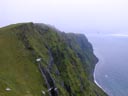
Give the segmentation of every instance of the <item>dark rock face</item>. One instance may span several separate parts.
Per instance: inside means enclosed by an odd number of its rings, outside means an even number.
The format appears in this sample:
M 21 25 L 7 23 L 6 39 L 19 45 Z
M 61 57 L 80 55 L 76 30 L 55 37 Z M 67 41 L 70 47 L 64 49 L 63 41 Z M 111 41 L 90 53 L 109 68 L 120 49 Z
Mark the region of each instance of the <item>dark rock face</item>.
M 66 33 L 62 32 L 55 28 L 55 27 L 43 24 L 26 23 L 24 24 L 20 24 L 10 28 L 11 29 L 7 29 L 11 31 L 13 30 L 16 35 L 19 42 L 22 42 L 25 52 L 33 59 L 28 60 L 33 61 L 36 66 L 36 67 L 40 72 L 42 78 L 44 82 L 43 81 L 42 87 L 48 90 L 45 90 L 46 95 L 55 96 L 108 96 L 94 83 L 93 78 L 93 74 L 95 66 L 95 64 L 99 61 L 93 53 L 93 49 L 92 46 L 88 41 L 86 37 L 82 34 Z M 40 56 L 41 60 L 42 61 L 36 62 L 34 61 Z M 33 95 L 35 94 L 31 93 L 32 96 L 35 96 Z

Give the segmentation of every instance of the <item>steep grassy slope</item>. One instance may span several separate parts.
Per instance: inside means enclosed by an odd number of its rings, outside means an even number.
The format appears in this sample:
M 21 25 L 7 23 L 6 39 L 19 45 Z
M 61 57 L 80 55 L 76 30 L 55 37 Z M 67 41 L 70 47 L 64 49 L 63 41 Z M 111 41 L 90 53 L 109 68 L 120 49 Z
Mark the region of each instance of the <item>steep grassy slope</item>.
M 93 73 L 95 65 L 98 59 L 94 56 L 92 47 L 84 35 L 78 34 L 74 34 L 70 33 L 66 34 L 57 30 L 57 29 L 48 26 L 43 24 L 23 23 L 21 24 L 17 24 L 8 26 L 0 29 L 0 96 L 42 96 L 42 90 L 46 92 L 45 96 L 101 96 L 106 96 L 106 94 L 98 87 L 97 87 L 93 81 Z M 36 62 L 37 57 L 38 58 L 42 58 L 40 62 Z M 11 90 L 6 92 L 6 88 L 10 88 Z M 51 91 L 48 92 L 48 88 L 51 88 Z

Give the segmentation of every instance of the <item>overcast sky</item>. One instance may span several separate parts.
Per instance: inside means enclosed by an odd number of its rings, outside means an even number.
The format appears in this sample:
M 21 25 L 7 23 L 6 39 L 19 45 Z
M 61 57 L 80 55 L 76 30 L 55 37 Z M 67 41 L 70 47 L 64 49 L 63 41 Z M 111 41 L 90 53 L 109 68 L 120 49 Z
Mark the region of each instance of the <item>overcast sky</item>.
M 0 26 L 4 26 L 9 24 L 21 22 L 31 22 L 29 21 L 36 22 L 40 22 L 53 25 L 59 29 L 63 31 L 70 32 L 89 33 L 127 33 L 128 35 L 128 0 L 1 0 L 0 5 Z

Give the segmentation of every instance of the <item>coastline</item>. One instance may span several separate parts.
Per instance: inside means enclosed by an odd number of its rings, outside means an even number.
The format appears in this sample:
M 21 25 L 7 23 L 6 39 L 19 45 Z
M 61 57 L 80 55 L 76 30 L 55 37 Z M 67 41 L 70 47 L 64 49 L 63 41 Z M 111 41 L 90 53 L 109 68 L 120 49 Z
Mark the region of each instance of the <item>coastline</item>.
M 103 64 L 103 60 L 104 60 L 99 53 L 95 51 L 96 49 L 94 51 L 95 56 L 96 55 L 98 59 L 98 61 L 95 66 L 93 75 L 94 79 L 94 83 L 100 88 L 107 94 L 109 93 L 96 81 L 96 69 L 98 65 L 102 62 Z M 100 59 L 99 60 L 99 58 L 100 58 Z
M 94 83 L 103 90 L 104 90 L 100 84 L 96 81 L 95 76 L 95 71 L 93 75 L 94 77 Z
M 107 91 L 96 81 L 96 77 L 95 73 L 96 71 L 95 72 L 96 68 L 96 67 L 98 63 L 98 61 L 95 67 L 93 75 L 94 79 L 94 83 L 100 88 L 109 96 Z
M 99 47 L 95 47 L 98 45 L 95 43 L 93 36 L 94 37 L 96 36 L 88 35 L 87 34 L 88 39 L 91 43 L 93 46 L 93 51 L 94 55 L 98 58 L 98 61 L 95 65 L 94 71 L 93 74 L 93 82 L 102 90 L 109 96 L 107 90 L 106 92 L 105 88 L 102 87 L 96 80 L 96 72 L 98 71 L 96 71 L 100 63 L 101 66 L 103 62 L 104 65 L 104 60 L 103 56 L 99 53 L 100 51 Z

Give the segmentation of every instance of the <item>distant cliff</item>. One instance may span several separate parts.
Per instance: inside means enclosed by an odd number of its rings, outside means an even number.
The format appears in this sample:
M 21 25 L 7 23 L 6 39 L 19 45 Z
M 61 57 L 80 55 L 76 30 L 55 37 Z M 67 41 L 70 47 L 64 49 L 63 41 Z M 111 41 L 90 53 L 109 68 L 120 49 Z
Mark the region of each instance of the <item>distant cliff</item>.
M 0 86 L 0 96 L 108 96 L 94 83 L 93 78 L 93 74 L 95 66 L 95 64 L 99 61 L 93 53 L 93 49 L 92 46 L 88 41 L 86 37 L 82 34 L 66 33 L 60 31 L 54 27 L 49 25 L 42 24 L 36 23 L 18 23 L 20 24 L 15 24 L 0 28 Z

